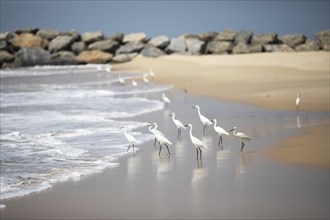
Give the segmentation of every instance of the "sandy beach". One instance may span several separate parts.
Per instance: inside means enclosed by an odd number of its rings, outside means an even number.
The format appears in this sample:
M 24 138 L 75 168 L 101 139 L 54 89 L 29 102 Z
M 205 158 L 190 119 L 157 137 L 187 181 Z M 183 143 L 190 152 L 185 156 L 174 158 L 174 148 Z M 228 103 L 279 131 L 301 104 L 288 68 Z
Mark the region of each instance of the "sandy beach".
M 49 190 L 26 196 L 7 200 L 3 202 L 7 207 L 0 210 L 1 219 L 127 219 L 329 219 L 329 192 L 329 99 L 329 53 L 323 52 L 287 53 L 257 54 L 231 56 L 191 56 L 173 55 L 154 59 L 139 57 L 128 63 L 113 65 L 113 71 L 134 73 L 147 72 L 150 66 L 156 74 L 154 82 L 174 85 L 174 90 L 165 92 L 173 102 L 162 110 L 139 116 L 133 119 L 142 122 L 157 121 L 160 130 L 174 143 L 170 146 L 171 156 L 164 147 L 159 157 L 159 147 L 153 147 L 153 140 L 137 146 L 139 150 L 127 157 L 119 158 L 117 167 L 107 169 L 101 173 L 81 177 L 68 182 L 56 184 Z M 216 118 L 224 129 L 230 130 L 234 125 L 253 138 L 246 145 L 243 152 L 239 152 L 241 145 L 240 141 L 232 135 L 224 137 L 223 146 L 218 146 L 218 136 L 209 125 L 207 135 L 202 135 L 202 126 L 197 116 L 196 110 L 191 108 L 196 104 L 200 104 L 202 113 L 211 119 Z M 208 148 L 204 150 L 202 160 L 196 160 L 196 151 L 191 143 L 188 130 L 183 130 L 181 139 L 177 139 L 177 130 L 168 114 L 175 112 L 179 120 L 193 125 L 193 134 L 207 144 Z M 294 101 L 297 93 L 302 94 L 302 110 L 298 116 L 295 111 Z M 161 100 L 161 91 L 153 94 L 132 94 L 156 100 Z M 147 128 L 139 128 L 138 131 L 148 133 Z M 188 94 L 184 93 L 183 88 L 187 88 Z
M 204 95 L 224 100 L 229 100 L 252 104 L 269 109 L 295 111 L 295 99 L 297 94 L 302 94 L 302 98 L 301 111 L 318 111 L 329 112 L 330 102 L 329 94 L 330 94 L 330 52 L 301 52 L 299 53 L 270 53 L 227 56 L 215 55 L 195 56 L 174 55 L 164 57 L 157 59 L 150 59 L 142 57 L 138 57 L 131 62 L 126 64 L 115 65 L 114 69 L 119 71 L 124 70 L 146 72 L 150 66 L 157 73 L 156 82 L 173 84 L 178 91 L 185 88 L 192 94 Z M 330 167 L 329 158 L 321 155 L 329 155 L 329 137 L 328 135 L 329 125 L 324 128 L 315 130 L 311 129 L 304 132 L 312 135 L 303 135 L 299 143 L 303 143 L 307 147 L 297 148 L 291 141 L 281 143 L 282 147 L 291 147 L 284 161 L 289 162 L 312 165 Z M 271 156 L 283 160 L 283 148 L 280 150 L 276 148 Z M 313 147 L 314 151 L 311 155 L 308 145 L 318 142 Z

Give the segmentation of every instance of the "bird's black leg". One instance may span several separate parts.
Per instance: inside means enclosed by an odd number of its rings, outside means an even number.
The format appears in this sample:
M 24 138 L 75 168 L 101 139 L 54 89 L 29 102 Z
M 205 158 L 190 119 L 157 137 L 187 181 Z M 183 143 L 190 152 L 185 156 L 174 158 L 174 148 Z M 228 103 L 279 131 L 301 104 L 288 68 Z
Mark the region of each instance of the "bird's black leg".
M 179 140 L 180 136 L 180 128 L 178 130 L 177 137 Z
M 162 147 L 160 144 L 159 157 L 161 152 Z
M 220 147 L 221 140 L 221 136 L 219 135 L 218 147 L 219 145 Z
M 202 156 L 202 151 L 199 147 L 200 155 L 200 159 L 203 159 L 201 158 Z
M 242 145 L 240 151 L 241 152 L 242 152 L 245 145 L 243 141 L 242 140 Z
M 222 146 L 223 142 L 223 138 L 221 134 L 220 136 L 220 143 Z
M 206 125 L 204 125 L 203 128 L 203 135 L 205 136 Z
M 169 148 L 167 144 L 164 145 L 167 147 L 168 152 L 169 156 L 170 154 Z
M 197 148 L 196 149 L 197 155 L 197 159 L 198 161 L 198 156 L 199 152 Z
M 134 152 L 134 148 L 135 146 L 136 145 L 132 144 L 133 148 L 133 152 Z
M 127 150 L 127 152 L 130 148 L 130 143 Z
M 154 144 L 155 149 L 156 147 L 156 143 L 157 139 L 155 137 Z

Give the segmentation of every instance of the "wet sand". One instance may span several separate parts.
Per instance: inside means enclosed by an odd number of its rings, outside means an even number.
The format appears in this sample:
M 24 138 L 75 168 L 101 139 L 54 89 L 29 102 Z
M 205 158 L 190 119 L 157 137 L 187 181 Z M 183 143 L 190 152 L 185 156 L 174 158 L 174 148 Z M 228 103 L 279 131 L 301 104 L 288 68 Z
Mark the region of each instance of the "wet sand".
M 326 52 L 303 52 L 299 53 L 269 53 L 227 56 L 219 55 L 193 56 L 173 55 L 154 59 L 139 57 L 128 63 L 115 65 L 114 69 L 119 71 L 124 70 L 147 72 L 150 66 L 157 75 L 155 80 L 160 83 L 169 83 L 174 85 L 176 89 L 180 90 L 185 87 L 190 93 L 209 96 L 223 100 L 230 100 L 253 104 L 268 109 L 284 110 L 295 111 L 295 98 L 298 93 L 302 95 L 301 111 L 321 111 L 329 113 L 330 103 L 330 53 Z M 285 156 L 285 160 L 283 160 L 283 148 L 279 149 L 275 149 L 270 153 L 265 154 L 282 161 L 319 166 L 329 165 L 330 158 L 318 155 L 329 155 L 329 133 L 321 132 L 312 128 L 304 132 L 312 135 L 304 135 L 301 142 L 306 143 L 318 143 L 316 147 L 318 153 L 310 153 L 309 147 L 304 147 L 298 148 L 290 142 L 285 142 L 281 143 L 282 147 L 290 148 Z
M 155 149 L 152 141 L 139 146 L 140 150 L 129 157 L 119 158 L 119 167 L 106 169 L 103 173 L 82 177 L 80 181 L 57 184 L 50 190 L 24 197 L 5 201 L 7 208 L 1 210 L 1 219 L 47 219 L 51 218 L 100 219 L 176 219 L 180 218 L 189 219 L 248 219 L 324 219 L 329 218 L 329 170 L 325 168 L 292 165 L 268 159 L 260 153 L 275 146 L 280 140 L 300 134 L 302 130 L 297 125 L 295 113 L 288 111 L 276 111 L 260 109 L 250 105 L 221 101 L 201 96 L 186 95 L 181 92 L 167 92 L 173 103 L 161 111 L 139 116 L 136 121 L 158 121 L 159 127 L 174 144 L 170 147 L 171 154 L 169 157 L 164 147 L 160 157 L 158 156 L 159 148 Z M 239 152 L 241 142 L 232 136 L 224 136 L 222 148 L 217 146 L 218 137 L 209 126 L 207 136 L 202 136 L 202 126 L 197 117 L 197 112 L 191 107 L 196 104 L 200 104 L 203 115 L 217 119 L 226 130 L 236 126 L 254 139 L 247 143 L 243 153 Z M 196 160 L 196 151 L 190 141 L 187 130 L 183 130 L 181 140 L 176 139 L 177 131 L 168 115 L 173 111 L 183 123 L 193 123 L 193 134 L 204 141 L 210 147 L 204 150 L 202 160 Z M 301 115 L 300 124 L 304 127 L 311 127 L 314 123 L 327 124 L 327 113 L 311 113 Z M 160 100 L 161 94 L 157 93 L 147 97 Z M 147 128 L 141 128 L 141 131 L 147 132 Z

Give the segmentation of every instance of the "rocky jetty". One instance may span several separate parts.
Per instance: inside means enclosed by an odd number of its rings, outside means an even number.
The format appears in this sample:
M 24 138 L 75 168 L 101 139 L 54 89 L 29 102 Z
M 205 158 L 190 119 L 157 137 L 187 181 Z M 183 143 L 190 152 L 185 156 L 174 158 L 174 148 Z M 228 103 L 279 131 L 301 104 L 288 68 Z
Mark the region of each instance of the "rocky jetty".
M 125 35 L 124 33 L 116 32 L 109 36 L 105 36 L 102 31 L 79 33 L 73 30 L 66 32 L 61 32 L 51 29 L 26 28 L 16 30 L 11 33 L 7 32 L 0 33 L 0 68 L 12 68 L 24 66 L 43 65 L 65 65 L 95 63 L 114 63 L 127 62 L 133 59 L 138 55 L 153 58 L 175 53 L 189 55 L 220 54 L 241 54 L 271 52 L 286 52 L 317 51 L 319 50 L 330 51 L 330 30 L 324 30 L 314 33 L 314 39 L 308 39 L 304 34 L 293 34 L 280 36 L 276 33 L 271 33 L 255 34 L 249 30 L 236 31 L 231 29 L 226 29 L 220 32 L 208 32 L 200 34 L 186 34 L 173 38 L 163 35 L 148 38 L 145 33 L 133 33 Z

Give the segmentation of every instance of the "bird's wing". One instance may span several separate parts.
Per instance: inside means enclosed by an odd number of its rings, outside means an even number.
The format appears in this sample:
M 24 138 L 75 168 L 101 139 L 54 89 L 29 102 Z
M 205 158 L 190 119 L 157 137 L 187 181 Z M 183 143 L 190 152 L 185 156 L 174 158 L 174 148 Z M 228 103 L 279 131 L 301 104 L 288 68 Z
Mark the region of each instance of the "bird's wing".
M 159 135 L 161 136 L 157 136 L 158 141 L 166 144 L 172 145 L 172 142 L 168 140 L 165 136 Z
M 200 140 L 198 138 L 192 137 L 192 140 L 193 144 L 197 145 L 198 146 L 203 148 L 207 148 L 207 146 Z
M 181 128 L 186 129 L 186 128 L 181 121 L 177 120 L 176 121 L 176 125 Z
M 217 126 L 216 129 L 217 132 L 222 134 L 229 135 L 229 133 L 221 127 Z
M 237 132 L 239 133 L 235 134 L 241 138 L 249 140 L 251 140 L 251 138 L 245 134 L 241 132 Z
M 202 115 L 201 116 L 201 120 L 203 123 L 204 124 L 211 125 L 212 123 L 209 119 Z

